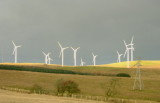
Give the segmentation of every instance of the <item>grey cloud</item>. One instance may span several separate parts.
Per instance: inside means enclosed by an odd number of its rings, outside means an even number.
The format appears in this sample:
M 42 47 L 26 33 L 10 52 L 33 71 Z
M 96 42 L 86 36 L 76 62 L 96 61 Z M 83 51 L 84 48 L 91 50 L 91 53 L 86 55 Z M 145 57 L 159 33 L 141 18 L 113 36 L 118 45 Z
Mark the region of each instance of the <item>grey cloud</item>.
M 99 0 L 101 1 L 93 0 L 13 0 L 1 0 L 0 3 L 0 47 L 1 51 L 3 50 L 4 61 L 9 62 L 13 62 L 13 55 L 11 55 L 13 47 L 10 40 L 15 40 L 16 44 L 21 44 L 24 46 L 19 49 L 19 61 L 24 62 L 43 62 L 43 56 L 41 52 L 42 50 L 46 52 L 50 51 L 53 52 L 52 57 L 54 57 L 54 63 L 60 64 L 59 53 L 60 48 L 58 46 L 57 41 L 59 41 L 65 46 L 81 47 L 80 51 L 78 51 L 78 63 L 81 56 L 86 60 L 87 64 L 91 64 L 91 58 L 92 60 L 91 52 L 94 52 L 100 56 L 97 59 L 97 63 L 100 64 L 115 62 L 117 58 L 116 49 L 123 53 L 125 48 L 122 40 L 130 41 L 132 35 L 136 36 L 135 37 L 135 48 L 136 46 L 135 56 L 142 56 L 143 59 L 153 59 L 158 60 L 160 57 L 158 54 L 160 50 L 159 44 L 160 20 L 160 6 L 159 8 L 160 0 L 133 0 L 135 1 L 127 0 L 119 0 L 115 1 L 111 0 Z M 65 64 L 69 65 L 73 65 L 72 50 L 69 49 L 65 51 Z

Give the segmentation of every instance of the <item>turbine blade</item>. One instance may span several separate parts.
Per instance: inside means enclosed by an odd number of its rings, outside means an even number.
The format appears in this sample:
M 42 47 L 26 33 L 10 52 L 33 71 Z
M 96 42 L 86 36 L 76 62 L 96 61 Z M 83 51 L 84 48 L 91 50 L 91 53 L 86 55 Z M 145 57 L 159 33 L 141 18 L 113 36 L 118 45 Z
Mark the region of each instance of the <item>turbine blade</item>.
M 133 44 L 133 42 L 134 36 L 132 36 L 131 44 Z
M 13 40 L 12 41 L 12 42 L 14 46 L 15 48 L 16 46 Z
M 92 53 L 93 58 L 94 56 L 94 54 Z
M 15 47 L 12 54 L 14 55 L 15 53 L 16 48 Z
M 22 45 L 18 46 L 16 46 L 17 48 L 22 47 Z
M 76 50 L 80 49 L 80 48 L 79 46 Z
M 49 57 L 48 59 L 51 61 L 53 61 L 53 59 Z
M 72 47 L 71 48 L 74 52 L 74 48 Z
M 125 41 L 126 40 L 123 40 L 126 47 L 127 49 L 127 45 Z
M 46 55 L 49 57 L 51 53 L 50 52 Z
M 126 50 L 123 57 L 125 57 L 125 56 L 128 51 L 128 49 L 126 49 Z
M 117 51 L 118 56 L 119 54 L 119 52 Z
M 46 55 L 43 51 L 42 53 L 46 56 Z
M 64 50 L 70 47 L 66 47 L 62 49 L 64 49 Z
M 63 47 L 61 45 L 58 41 L 58 43 L 61 49 Z

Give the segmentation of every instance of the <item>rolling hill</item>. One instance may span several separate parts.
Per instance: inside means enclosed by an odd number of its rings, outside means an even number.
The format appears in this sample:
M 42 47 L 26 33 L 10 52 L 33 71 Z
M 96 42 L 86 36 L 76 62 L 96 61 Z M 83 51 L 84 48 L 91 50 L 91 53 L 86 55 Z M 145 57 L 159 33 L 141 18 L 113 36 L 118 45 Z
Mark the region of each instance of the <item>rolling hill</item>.
M 160 70 L 160 61 L 156 60 L 158 61 L 154 60 L 150 61 L 152 60 L 142 60 L 141 62 L 142 66 L 140 67 L 145 68 L 159 68 Z M 46 67 L 46 64 L 42 63 L 0 63 L 0 65 L 8 65 L 23 66 L 31 66 L 42 67 Z M 121 68 L 126 68 L 127 67 L 127 63 L 125 60 L 124 62 L 116 63 L 105 64 L 99 65 L 95 65 L 98 67 L 106 67 Z M 47 68 L 54 68 L 52 67 L 56 68 L 54 67 L 58 68 L 59 67 L 60 69 L 61 65 L 55 64 L 47 64 Z M 130 63 L 130 67 L 132 68 L 136 67 L 134 65 L 138 62 L 136 61 L 131 61 Z M 63 66 L 66 67 L 76 67 L 74 66 Z M 81 66 L 76 66 L 79 67 Z M 85 65 L 84 67 L 86 67 Z
M 142 78 L 144 85 L 144 90 L 142 91 L 134 91 L 132 90 L 135 74 L 135 69 L 129 69 L 125 68 L 126 62 L 109 64 L 104 65 L 92 66 L 77 67 L 69 66 L 62 67 L 59 65 L 50 64 L 52 65 L 46 65 L 39 63 L 16 63 L 18 64 L 10 63 L 1 63 L 0 66 L 0 87 L 9 87 L 27 89 L 31 89 L 34 84 L 38 84 L 39 85 L 44 89 L 51 92 L 53 94 L 56 89 L 55 90 L 56 81 L 60 79 L 71 80 L 75 81 L 78 84 L 81 91 L 81 94 L 85 95 L 98 96 L 105 96 L 105 92 L 101 85 L 108 84 L 110 84 L 109 83 L 111 79 L 115 79 L 119 81 L 120 86 L 118 90 L 118 94 L 114 97 L 118 98 L 135 99 L 156 101 L 160 102 L 160 87 L 159 89 L 160 81 L 160 69 L 156 69 L 160 67 L 160 61 L 142 61 L 143 68 L 142 69 Z M 120 73 L 126 73 L 132 76 L 130 77 L 132 78 L 115 77 L 114 75 Z M 51 71 L 56 71 L 58 70 L 62 71 L 61 72 L 57 72 L 47 73 Z M 135 61 L 131 63 L 133 65 L 137 62 Z M 63 71 L 68 71 L 66 72 L 61 73 Z M 77 75 L 73 74 L 77 72 Z M 89 74 L 94 74 L 92 75 L 87 75 Z M 40 70 L 40 72 L 38 71 L 36 70 Z M 47 72 L 43 72 L 46 70 Z M 80 75 L 78 74 L 83 73 Z M 35 70 L 35 72 L 32 71 Z M 147 68 L 149 69 L 144 69 Z

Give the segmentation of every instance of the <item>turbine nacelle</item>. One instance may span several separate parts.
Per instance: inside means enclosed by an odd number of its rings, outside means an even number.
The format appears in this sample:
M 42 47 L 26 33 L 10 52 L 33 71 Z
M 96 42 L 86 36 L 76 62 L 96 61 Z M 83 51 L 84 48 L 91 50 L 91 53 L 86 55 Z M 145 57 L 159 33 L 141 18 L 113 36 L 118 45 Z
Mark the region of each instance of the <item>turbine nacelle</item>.
M 92 52 L 92 56 L 95 58 L 99 55 L 94 55 Z
M 61 48 L 61 49 L 60 53 L 59 58 L 61 57 L 64 50 L 70 48 L 68 47 L 64 47 L 66 48 Z
M 12 42 L 14 46 L 13 55 L 14 55 L 17 50 L 17 48 L 22 47 L 22 45 L 16 46 L 14 42 L 13 43 L 13 39 Z
M 76 52 L 79 48 L 80 50 L 80 47 L 79 47 L 75 49 L 72 47 L 71 48 L 72 50 Z
M 61 49 L 60 53 L 59 58 L 61 57 L 64 50 L 70 48 L 68 47 L 63 48 L 59 42 L 58 43 Z
M 125 52 L 123 57 L 126 57 L 124 56 L 128 53 L 126 52 L 129 52 L 129 50 L 133 49 L 131 48 L 127 48 Z

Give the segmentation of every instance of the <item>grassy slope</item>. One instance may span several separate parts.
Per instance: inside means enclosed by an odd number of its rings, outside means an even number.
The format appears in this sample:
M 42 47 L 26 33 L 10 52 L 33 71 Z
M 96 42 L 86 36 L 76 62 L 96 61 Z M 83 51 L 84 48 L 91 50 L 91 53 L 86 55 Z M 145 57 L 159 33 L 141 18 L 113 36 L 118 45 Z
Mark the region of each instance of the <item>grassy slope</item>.
M 57 80 L 62 78 L 63 79 L 73 80 L 79 84 L 79 88 L 81 89 L 82 93 L 82 94 L 89 95 L 104 95 L 104 89 L 102 89 L 102 85 L 105 83 L 109 83 L 109 80 L 116 77 L 98 76 L 92 76 L 80 75 L 60 74 L 59 74 L 38 73 L 34 72 L 16 71 L 4 70 L 0 70 L 0 86 L 9 86 L 23 88 L 30 88 L 32 85 L 37 84 L 41 85 L 44 89 L 55 91 L 55 84 Z M 132 87 L 134 79 L 132 78 L 117 78 L 119 81 L 121 86 L 119 88 L 117 97 L 139 99 L 148 99 L 158 101 L 160 101 L 160 87 L 159 89 L 160 81 L 160 70 L 158 69 L 143 69 L 142 72 L 143 73 L 142 77 L 144 84 L 145 87 L 144 91 L 132 91 Z M 82 72 L 97 73 L 107 73 L 114 74 L 123 72 L 132 75 L 134 78 L 135 73 L 135 69 L 111 69 L 103 67 L 67 67 L 63 68 L 51 65 L 49 66 L 45 66 L 45 67 L 54 69 L 55 68 L 64 69 Z M 39 65 L 43 66 L 44 65 L 38 64 Z M 29 65 L 32 66 L 34 65 Z

